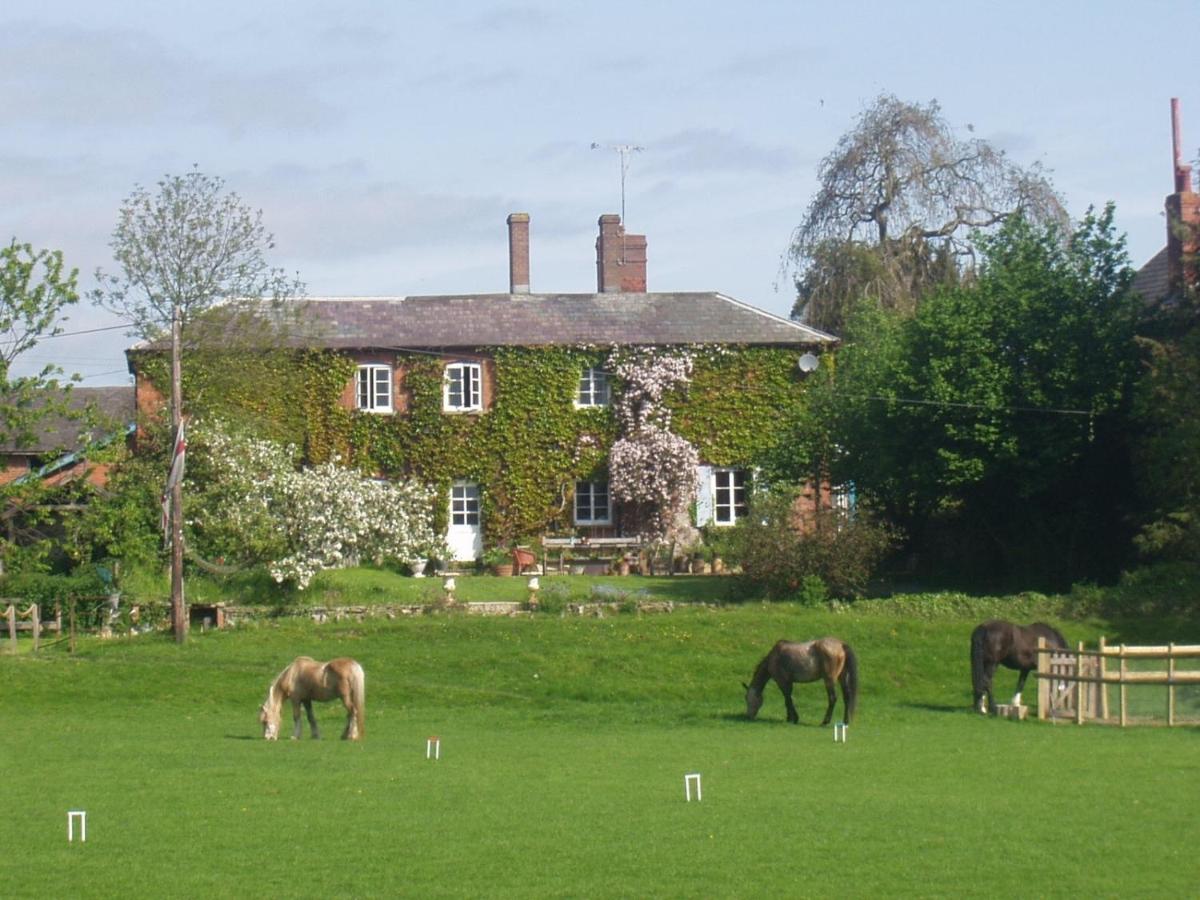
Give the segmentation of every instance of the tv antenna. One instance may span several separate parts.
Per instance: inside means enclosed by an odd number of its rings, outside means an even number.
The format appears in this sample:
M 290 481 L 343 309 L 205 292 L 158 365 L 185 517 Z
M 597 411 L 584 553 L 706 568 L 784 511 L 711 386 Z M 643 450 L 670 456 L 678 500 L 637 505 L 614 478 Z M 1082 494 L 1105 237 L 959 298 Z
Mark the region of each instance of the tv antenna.
M 634 153 L 644 151 L 642 146 L 627 144 L 620 144 L 614 145 L 594 142 L 590 145 L 592 150 L 605 149 L 615 151 L 620 157 L 621 209 L 621 222 L 623 226 L 626 220 L 625 205 L 625 183 L 630 161 L 630 156 Z

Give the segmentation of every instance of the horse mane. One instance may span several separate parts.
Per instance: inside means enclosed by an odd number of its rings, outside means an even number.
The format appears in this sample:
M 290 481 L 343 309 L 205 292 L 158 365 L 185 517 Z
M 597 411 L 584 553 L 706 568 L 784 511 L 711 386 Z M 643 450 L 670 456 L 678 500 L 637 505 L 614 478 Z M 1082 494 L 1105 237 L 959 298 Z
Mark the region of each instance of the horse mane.
M 1054 627 L 1047 623 L 1043 622 L 1034 622 L 1029 627 L 1030 630 L 1047 639 L 1048 644 L 1055 645 L 1061 648 L 1068 648 L 1068 643 L 1064 635 Z
M 761 695 L 770 676 L 769 664 L 772 656 L 776 653 L 777 645 L 758 663 L 752 676 L 749 687 Z

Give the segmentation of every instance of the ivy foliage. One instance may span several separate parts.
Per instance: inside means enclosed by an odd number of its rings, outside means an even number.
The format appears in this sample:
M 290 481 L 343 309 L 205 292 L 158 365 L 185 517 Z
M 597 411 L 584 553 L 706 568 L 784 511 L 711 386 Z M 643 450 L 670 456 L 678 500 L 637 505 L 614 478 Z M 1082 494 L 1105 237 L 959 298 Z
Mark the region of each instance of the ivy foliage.
M 442 411 L 444 358 L 398 351 L 393 362 L 400 375 L 394 415 L 356 412 L 344 404 L 357 365 L 353 359 L 333 351 L 269 352 L 250 357 L 195 354 L 185 360 L 185 396 L 191 398 L 189 412 L 252 427 L 258 435 L 301 448 L 305 463 L 316 464 L 337 460 L 382 477 L 412 477 L 434 488 L 438 497 L 447 497 L 452 483 L 459 478 L 480 483 L 484 532 L 490 544 L 526 541 L 548 531 L 570 529 L 574 482 L 605 477 L 609 451 L 619 432 L 611 407 L 577 408 L 573 402 L 584 368 L 605 365 L 605 347 L 506 347 L 478 349 L 459 358 L 481 361 L 488 387 L 484 412 L 448 414 Z M 674 417 L 674 430 L 693 443 L 704 461 L 719 465 L 752 465 L 783 440 L 784 427 L 804 407 L 796 370 L 796 350 L 755 348 L 699 349 L 691 383 L 664 398 Z M 157 385 L 167 384 L 166 359 L 146 357 L 140 370 Z M 436 504 L 434 528 L 444 532 L 449 512 L 445 502 Z

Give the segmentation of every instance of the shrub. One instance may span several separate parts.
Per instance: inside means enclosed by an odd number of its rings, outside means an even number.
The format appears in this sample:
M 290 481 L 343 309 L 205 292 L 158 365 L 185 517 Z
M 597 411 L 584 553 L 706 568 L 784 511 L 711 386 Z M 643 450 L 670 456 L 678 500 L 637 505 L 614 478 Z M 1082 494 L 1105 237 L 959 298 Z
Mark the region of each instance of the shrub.
M 896 543 L 896 533 L 862 509 L 849 513 L 837 510 L 827 510 L 807 521 L 798 520 L 795 509 L 795 490 L 774 490 L 754 497 L 748 516 L 734 529 L 735 553 L 748 579 L 761 587 L 773 598 L 796 598 L 810 603 L 822 602 L 827 594 L 840 599 L 862 596 L 872 572 Z

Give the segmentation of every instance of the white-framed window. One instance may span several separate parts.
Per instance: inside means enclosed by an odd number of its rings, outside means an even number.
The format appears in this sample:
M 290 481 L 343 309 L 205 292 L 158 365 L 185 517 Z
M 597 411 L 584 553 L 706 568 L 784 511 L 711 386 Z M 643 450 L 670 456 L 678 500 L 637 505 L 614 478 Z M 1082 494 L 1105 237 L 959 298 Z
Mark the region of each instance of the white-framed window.
M 480 498 L 479 485 L 472 482 L 461 481 L 453 483 L 451 490 L 450 511 L 450 525 L 455 526 L 478 526 L 480 519 Z
M 732 525 L 748 514 L 747 495 L 748 480 L 746 471 L 742 469 L 718 468 L 713 470 L 712 508 L 713 512 L 713 522 L 718 525 Z
M 392 367 L 385 365 L 361 365 L 357 367 L 355 382 L 355 404 L 357 409 L 372 412 L 389 413 L 393 411 L 392 398 Z
M 479 363 L 453 363 L 446 365 L 443 388 L 443 410 L 448 411 L 476 411 L 482 409 L 481 379 L 481 367 Z
M 581 375 L 575 400 L 575 406 L 580 408 L 595 407 L 607 407 L 610 402 L 610 385 L 607 372 L 595 367 L 586 367 Z
M 611 509 L 608 482 L 595 482 L 577 481 L 575 487 L 574 519 L 575 525 L 604 525 L 611 524 Z

